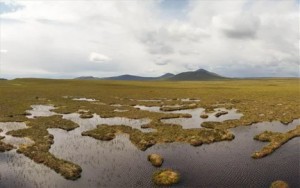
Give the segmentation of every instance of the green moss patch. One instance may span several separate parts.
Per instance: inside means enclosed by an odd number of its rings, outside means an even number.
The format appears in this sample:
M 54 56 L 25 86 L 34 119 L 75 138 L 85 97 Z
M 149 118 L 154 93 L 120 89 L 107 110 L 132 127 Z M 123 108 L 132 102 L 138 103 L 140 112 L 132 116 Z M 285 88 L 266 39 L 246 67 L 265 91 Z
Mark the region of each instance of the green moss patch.
M 154 173 L 152 178 L 153 182 L 157 185 L 169 186 L 175 184 L 177 184 L 180 180 L 180 174 L 177 172 L 171 169 L 162 169 L 164 170 L 160 170 Z

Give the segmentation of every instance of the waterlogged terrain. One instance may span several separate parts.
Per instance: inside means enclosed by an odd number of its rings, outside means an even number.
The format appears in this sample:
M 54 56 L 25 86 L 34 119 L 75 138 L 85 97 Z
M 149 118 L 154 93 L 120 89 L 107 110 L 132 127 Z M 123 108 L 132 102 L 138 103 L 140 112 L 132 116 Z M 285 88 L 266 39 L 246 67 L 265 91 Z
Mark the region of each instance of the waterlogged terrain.
M 151 179 L 154 172 L 160 169 L 172 168 L 180 173 L 180 181 L 174 187 L 269 187 L 273 181 L 282 180 L 286 182 L 292 187 L 299 187 L 299 147 L 300 125 L 298 80 L 237 81 L 223 82 L 186 82 L 182 83 L 146 82 L 68 81 L 38 80 L 0 81 L 0 187 L 153 187 L 154 183 Z M 147 161 L 147 155 L 157 153 L 163 157 L 164 161 L 161 167 L 154 167 Z M 14 96 L 18 96 L 19 100 L 14 100 Z M 222 94 L 217 91 L 222 88 Z
M 221 122 L 226 120 L 239 119 L 242 117 L 242 113 L 238 113 L 236 109 L 232 109 L 218 108 L 214 109 L 214 112 L 208 113 L 206 113 L 204 108 L 199 108 L 182 110 L 162 111 L 164 110 L 160 107 L 154 107 L 156 106 L 150 107 L 137 105 L 134 107 L 143 110 L 154 112 L 169 113 L 174 113 L 189 114 L 192 116 L 189 118 L 173 118 L 162 120 L 163 123 L 170 124 L 176 124 L 181 125 L 183 129 L 200 128 L 201 128 L 201 124 L 206 121 L 215 122 Z M 225 112 L 227 113 L 219 117 L 216 117 L 216 114 L 220 112 Z M 207 117 L 203 118 L 204 117 L 200 117 L 201 115 L 202 114 L 207 114 Z
M 248 127 L 240 127 L 232 129 L 236 136 L 234 140 L 229 142 L 222 142 L 208 145 L 204 145 L 196 148 L 187 144 L 177 143 L 155 145 L 144 152 L 137 149 L 129 140 L 128 136 L 124 135 L 118 135 L 113 141 L 100 141 L 87 137 L 82 137 L 78 128 L 69 132 L 58 129 L 49 129 L 49 132 L 54 135 L 54 143 L 50 150 L 54 155 L 71 161 L 81 166 L 83 170 L 81 178 L 75 181 L 69 181 L 42 165 L 37 164 L 22 155 L 20 155 L 13 151 L 1 154 L 1 169 L 7 169 L 1 175 L 1 186 L 6 187 L 16 186 L 29 187 L 35 186 L 64 187 L 68 186 L 79 187 L 85 186 L 94 187 L 130 187 L 135 186 L 150 187 L 154 185 L 148 177 L 152 175 L 154 168 L 147 161 L 147 155 L 153 153 L 158 153 L 165 157 L 165 162 L 162 167 L 172 167 L 181 172 L 182 176 L 182 181 L 176 186 L 181 187 L 191 186 L 208 187 L 232 187 L 233 184 L 237 187 L 248 187 L 250 185 L 256 187 L 268 187 L 269 184 L 277 179 L 282 179 L 288 182 L 291 187 L 299 187 L 298 178 L 289 174 L 293 174 L 297 175 L 299 168 L 296 164 L 299 159 L 299 140 L 298 138 L 289 142 L 273 154 L 267 158 L 256 160 L 251 158 L 250 155 L 254 150 L 261 148 L 264 144 L 253 140 L 253 136 L 265 130 L 279 131 L 284 132 L 293 128 L 300 123 L 300 120 L 297 120 L 288 125 L 283 125 L 278 122 L 267 123 L 265 128 L 262 127 L 263 123 L 255 124 Z M 82 122 L 81 126 L 89 126 L 89 122 Z

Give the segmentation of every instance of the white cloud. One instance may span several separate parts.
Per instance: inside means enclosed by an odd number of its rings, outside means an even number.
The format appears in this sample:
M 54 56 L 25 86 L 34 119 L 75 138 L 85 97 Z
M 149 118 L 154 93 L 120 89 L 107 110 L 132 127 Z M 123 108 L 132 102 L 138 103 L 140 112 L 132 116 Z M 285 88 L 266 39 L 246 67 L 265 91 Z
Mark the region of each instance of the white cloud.
M 156 76 L 168 72 L 175 73 L 198 68 L 205 68 L 227 76 L 289 76 L 298 74 L 299 58 L 299 21 L 298 6 L 294 0 L 276 1 L 269 0 L 259 1 L 240 0 L 236 1 L 191 1 L 185 10 L 186 15 L 185 19 L 177 19 L 178 17 L 170 15 L 165 19 L 164 11 L 160 6 L 160 1 L 153 0 L 145 1 L 136 0 L 128 1 L 82 1 L 17 1 L 13 4 L 23 7 L 15 11 L 1 14 L 1 31 L 0 46 L 10 52 L 1 59 L 1 64 L 7 75 L 14 76 L 16 71 L 12 71 L 11 67 L 15 67 L 20 70 L 27 69 L 26 74 L 30 75 L 30 70 L 40 71 L 41 75 L 66 75 L 70 77 L 90 74 L 94 76 L 110 76 L 124 73 Z
M 0 53 L 5 54 L 8 52 L 8 51 L 4 49 L 0 49 Z
M 212 22 L 214 26 L 220 29 L 222 33 L 226 36 L 230 38 L 242 39 L 249 38 L 255 38 L 260 25 L 260 21 L 259 18 L 251 14 L 239 13 L 232 13 L 234 14 L 229 14 L 221 16 L 217 16 L 212 19 Z
M 94 62 L 107 62 L 112 60 L 111 58 L 105 55 L 98 53 L 92 52 L 91 54 L 90 52 L 89 61 Z

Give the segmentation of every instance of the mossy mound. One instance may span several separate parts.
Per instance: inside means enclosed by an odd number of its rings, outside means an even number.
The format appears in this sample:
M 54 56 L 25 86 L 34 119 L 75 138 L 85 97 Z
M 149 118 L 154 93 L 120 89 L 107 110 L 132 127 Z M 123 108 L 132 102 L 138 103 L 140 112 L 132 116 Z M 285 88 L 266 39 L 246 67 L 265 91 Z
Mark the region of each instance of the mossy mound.
M 201 146 L 203 143 L 201 140 L 193 139 L 191 141 L 190 139 L 190 144 L 193 146 Z
M 150 161 L 152 165 L 156 167 L 160 167 L 162 164 L 164 160 L 163 157 L 159 156 L 161 155 L 155 154 L 151 154 L 149 155 L 148 156 L 148 161 Z
M 5 142 L 0 141 L 0 152 L 10 151 L 11 150 L 15 148 L 12 146 L 12 145 L 4 143 Z M 4 138 L 5 137 L 1 137 L 0 140 Z
M 80 118 L 85 119 L 93 118 L 93 114 L 87 113 L 83 113 L 85 114 L 81 114 L 80 117 Z
M 198 107 L 196 103 L 195 105 L 194 103 L 192 104 L 185 105 L 175 106 L 164 106 L 159 109 L 162 111 L 169 112 L 173 111 L 184 110 L 189 109 L 193 109 Z
M 149 124 L 144 124 L 146 125 L 141 125 L 141 128 L 144 129 L 151 128 L 151 125 Z
M 81 134 L 83 136 L 89 136 L 102 141 L 106 140 L 110 140 L 115 138 L 115 134 L 122 133 L 128 134 L 131 142 L 139 149 L 143 151 L 147 150 L 150 147 L 158 143 L 186 142 L 196 146 L 203 144 L 207 144 L 220 141 L 226 140 L 230 140 L 234 139 L 234 135 L 230 132 L 226 130 L 216 129 L 182 129 L 182 127 L 178 125 L 170 124 L 160 125 L 162 124 L 152 124 L 153 128 L 157 129 L 157 132 L 151 132 L 145 133 L 137 129 L 133 128 L 129 126 L 121 125 L 116 125 L 112 126 L 103 124 L 104 125 L 98 125 L 96 129 L 86 131 Z
M 217 113 L 216 112 L 215 117 L 220 117 L 220 116 L 228 114 L 228 112 L 226 111 L 222 111 Z
M 158 171 L 153 174 L 153 179 L 152 177 L 153 182 L 157 185 L 169 186 L 175 184 L 177 184 L 180 180 L 180 174 L 177 172 L 171 169 L 163 169 Z
M 56 115 L 49 117 L 39 117 L 26 122 L 27 128 L 9 131 L 7 134 L 16 137 L 24 138 L 25 137 L 30 138 L 34 143 L 31 145 L 23 145 L 18 148 L 17 152 L 23 154 L 37 163 L 42 163 L 55 171 L 60 174 L 67 179 L 74 180 L 79 179 L 82 170 L 80 166 L 68 161 L 58 158 L 48 151 L 54 142 L 54 137 L 49 133 L 47 129 L 52 128 L 57 128 L 62 129 L 68 131 L 73 130 L 79 126 L 79 125 L 69 120 L 63 119 L 61 115 Z M 1 140 L 0 142 L 0 149 L 1 147 Z
M 253 139 L 264 142 L 269 142 L 269 144 L 265 146 L 260 150 L 255 152 L 250 156 L 255 159 L 262 158 L 272 153 L 279 148 L 279 147 L 287 142 L 292 139 L 300 136 L 300 126 L 299 124 L 296 128 L 284 133 L 268 131 L 265 131 L 253 137 L 255 138 Z
M 271 185 L 270 188 L 289 188 L 288 184 L 285 182 L 281 180 L 276 180 L 278 181 L 274 181 Z
M 5 138 L 4 136 L 0 136 L 0 152 L 2 152 L 9 151 L 13 149 L 13 146 L 9 144 L 7 144 L 1 141 L 1 140 Z M 1 132 L 4 130 L 0 129 L 0 133 Z
M 88 110 L 78 110 L 79 115 L 80 113 L 80 118 L 85 119 L 93 118 L 93 114 Z
M 203 119 L 207 119 L 209 116 L 206 114 L 202 114 L 199 116 Z

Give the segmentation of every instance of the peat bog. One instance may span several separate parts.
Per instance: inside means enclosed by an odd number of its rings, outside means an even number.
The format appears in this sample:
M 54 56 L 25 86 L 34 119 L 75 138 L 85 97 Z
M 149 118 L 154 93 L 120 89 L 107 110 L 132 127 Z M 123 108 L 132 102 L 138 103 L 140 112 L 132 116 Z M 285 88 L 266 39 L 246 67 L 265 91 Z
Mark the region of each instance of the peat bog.
M 147 187 L 165 184 L 157 182 L 154 177 L 160 180 L 174 180 L 175 187 L 195 186 L 206 187 L 247 187 L 255 185 L 257 187 L 269 187 L 273 181 L 282 180 L 286 182 L 292 187 L 299 187 L 298 179 L 299 175 L 299 138 L 300 134 L 299 85 L 299 79 L 293 79 L 245 80 L 198 82 L 139 82 L 61 80 L 18 79 L 0 82 L 0 163 L 0 187 L 39 187 L 43 186 L 56 187 L 72 186 L 77 187 L 89 186 L 94 187 L 138 186 Z M 162 157 L 164 163 L 153 165 L 147 160 L 149 154 L 157 154 Z M 162 173 L 164 169 L 171 169 L 175 172 Z M 277 168 L 274 172 L 267 169 Z M 170 176 L 165 178 L 161 174 Z

